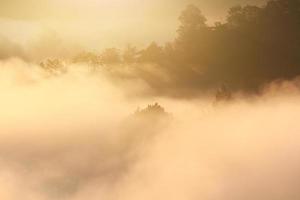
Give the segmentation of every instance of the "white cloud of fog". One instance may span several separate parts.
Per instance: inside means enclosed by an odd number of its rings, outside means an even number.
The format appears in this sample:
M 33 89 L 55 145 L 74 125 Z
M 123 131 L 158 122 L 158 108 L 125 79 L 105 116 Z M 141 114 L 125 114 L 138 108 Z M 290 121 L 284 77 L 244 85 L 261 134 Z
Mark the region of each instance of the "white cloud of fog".
M 279 86 L 272 86 L 263 97 L 249 99 L 243 98 L 227 104 L 213 107 L 210 100 L 181 101 L 173 99 L 128 98 L 125 92 L 100 74 L 90 76 L 83 67 L 78 66 L 68 74 L 55 78 L 45 78 L 45 74 L 36 66 L 17 59 L 10 59 L 0 63 L 1 68 L 0 87 L 1 94 L 0 115 L 0 197 L 6 200 L 46 200 L 61 199 L 68 200 L 103 199 L 112 200 L 159 199 L 190 200 L 204 199 L 238 200 L 243 199 L 272 200 L 280 199 L 293 200 L 299 199 L 299 154 L 300 126 L 298 122 L 300 110 L 298 84 L 284 83 Z M 143 105 L 147 102 L 157 100 L 163 104 L 174 117 L 167 127 L 156 126 L 154 121 L 143 122 L 142 125 L 131 123 L 128 117 L 138 105 Z

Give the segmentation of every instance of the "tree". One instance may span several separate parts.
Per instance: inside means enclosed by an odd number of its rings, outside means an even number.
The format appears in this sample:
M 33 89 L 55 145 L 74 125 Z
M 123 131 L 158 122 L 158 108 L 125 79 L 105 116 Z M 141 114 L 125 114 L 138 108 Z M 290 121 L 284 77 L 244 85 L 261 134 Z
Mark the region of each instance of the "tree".
M 178 32 L 180 36 L 178 37 L 185 37 L 186 33 L 188 35 L 191 33 L 196 32 L 202 29 L 207 27 L 206 23 L 206 19 L 202 14 L 199 8 L 193 5 L 190 5 L 186 7 L 186 8 L 181 14 L 179 18 L 179 20 L 181 24 L 178 30 Z
M 162 116 L 167 116 L 169 115 L 162 106 L 161 106 L 157 103 L 153 104 L 153 105 L 151 104 L 147 106 L 147 107 L 143 109 L 139 109 L 139 108 L 135 111 L 134 115 L 138 117 L 146 117 L 153 116 L 157 117 Z

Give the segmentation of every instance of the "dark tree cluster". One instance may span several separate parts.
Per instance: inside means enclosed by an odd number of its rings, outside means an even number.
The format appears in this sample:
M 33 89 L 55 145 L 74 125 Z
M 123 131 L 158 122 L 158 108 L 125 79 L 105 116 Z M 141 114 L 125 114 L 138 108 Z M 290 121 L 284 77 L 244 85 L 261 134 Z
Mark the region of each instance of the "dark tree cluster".
M 208 26 L 205 19 L 198 8 L 194 6 L 188 6 L 183 12 L 180 18 L 181 25 L 178 30 L 178 36 L 174 42 L 165 50 L 165 54 L 168 55 L 166 69 L 178 80 L 187 87 L 206 88 L 213 88 L 226 83 L 227 86 L 233 90 L 239 90 L 256 91 L 261 86 L 277 79 L 290 79 L 300 75 L 300 0 L 271 0 L 264 7 L 250 6 L 243 7 L 239 6 L 234 7 L 229 10 L 226 22 L 222 23 L 217 23 L 213 26 Z

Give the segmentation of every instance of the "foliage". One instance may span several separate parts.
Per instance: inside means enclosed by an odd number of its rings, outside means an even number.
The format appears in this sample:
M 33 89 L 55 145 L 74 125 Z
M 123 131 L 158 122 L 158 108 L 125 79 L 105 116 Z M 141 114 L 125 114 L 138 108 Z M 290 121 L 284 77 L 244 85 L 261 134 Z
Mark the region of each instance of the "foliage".
M 123 52 L 115 48 L 109 48 L 98 54 L 87 54 L 77 57 L 75 61 L 83 61 L 99 66 L 107 66 L 111 67 L 120 66 L 118 73 L 122 70 L 126 71 L 129 64 L 131 73 L 137 78 L 142 79 L 146 82 L 156 91 L 162 93 L 171 93 L 175 91 L 175 96 L 182 91 L 202 91 L 216 88 L 224 83 L 233 91 L 237 90 L 256 91 L 263 85 L 278 79 L 291 79 L 300 76 L 300 0 L 270 0 L 264 7 L 250 6 L 236 6 L 230 9 L 225 22 L 216 22 L 215 25 L 209 26 L 199 8 L 190 4 L 182 13 L 179 18 L 180 23 L 177 36 L 174 41 L 161 45 L 154 42 L 140 50 L 129 45 Z M 145 69 L 146 64 L 153 64 L 151 70 Z

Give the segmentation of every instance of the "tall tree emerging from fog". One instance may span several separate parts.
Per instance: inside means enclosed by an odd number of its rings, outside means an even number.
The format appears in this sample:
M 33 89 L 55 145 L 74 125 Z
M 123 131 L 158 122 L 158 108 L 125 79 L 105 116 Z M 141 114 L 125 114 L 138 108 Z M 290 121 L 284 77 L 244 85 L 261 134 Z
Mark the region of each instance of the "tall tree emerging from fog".
M 179 18 L 179 20 L 181 24 L 179 27 L 178 31 L 179 35 L 178 39 L 189 38 L 191 38 L 195 33 L 199 33 L 200 30 L 207 27 L 206 23 L 206 19 L 202 14 L 199 8 L 193 5 L 189 5 L 181 14 Z
M 193 5 L 189 5 L 182 13 L 179 18 L 180 25 L 177 31 L 178 35 L 175 42 L 175 46 L 180 53 L 184 61 L 189 60 L 191 65 L 197 65 L 201 60 L 206 52 L 198 51 L 205 48 L 205 42 L 207 37 L 209 33 L 209 28 L 206 23 L 206 19 L 201 13 L 200 9 Z

